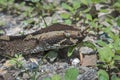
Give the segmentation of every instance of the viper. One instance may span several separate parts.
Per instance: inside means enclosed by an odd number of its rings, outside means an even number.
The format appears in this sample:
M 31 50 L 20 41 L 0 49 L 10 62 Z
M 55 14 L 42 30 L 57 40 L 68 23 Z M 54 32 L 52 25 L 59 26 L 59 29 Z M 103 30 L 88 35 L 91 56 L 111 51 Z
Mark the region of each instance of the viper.
M 70 46 L 74 45 L 81 42 L 86 36 L 86 32 L 85 31 L 81 31 L 81 30 L 72 26 L 65 25 L 63 24 L 57 24 L 59 23 L 46 27 L 48 28 L 44 28 L 32 33 L 24 35 L 18 36 L 8 36 L 6 35 L 0 36 L 0 55 L 4 56 L 8 55 L 9 56 L 14 56 L 16 54 L 20 54 L 20 53 L 24 55 L 36 53 L 38 53 L 42 51 L 46 51 L 54 49 L 60 49 Z

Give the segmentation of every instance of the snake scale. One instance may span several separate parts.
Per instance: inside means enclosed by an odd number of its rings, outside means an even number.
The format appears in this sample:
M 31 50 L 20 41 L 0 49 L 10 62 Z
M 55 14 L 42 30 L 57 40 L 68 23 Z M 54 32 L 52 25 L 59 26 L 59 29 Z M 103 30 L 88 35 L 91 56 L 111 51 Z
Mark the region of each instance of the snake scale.
M 0 55 L 1 55 L 5 56 L 3 55 L 13 56 L 20 53 L 24 55 L 35 53 L 40 53 L 38 52 L 45 51 L 55 49 L 61 49 L 66 47 L 71 46 L 80 42 L 84 39 L 86 35 L 85 32 L 81 32 L 80 29 L 76 28 L 75 27 L 62 24 L 57 24 L 59 23 L 55 24 L 54 24 L 46 28 L 40 29 L 40 30 L 29 34 L 18 36 L 8 36 L 6 35 L 0 36 Z

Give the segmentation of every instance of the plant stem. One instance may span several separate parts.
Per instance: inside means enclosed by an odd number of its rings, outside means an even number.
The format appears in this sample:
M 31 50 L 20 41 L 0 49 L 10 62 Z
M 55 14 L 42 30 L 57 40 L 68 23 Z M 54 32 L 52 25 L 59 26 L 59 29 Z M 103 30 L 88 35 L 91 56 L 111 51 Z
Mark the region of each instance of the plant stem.
M 43 16 L 42 17 L 42 18 L 44 22 L 46 27 L 47 27 L 47 24 Z
M 108 70 L 109 80 L 111 80 L 111 70 L 110 66 L 108 66 Z

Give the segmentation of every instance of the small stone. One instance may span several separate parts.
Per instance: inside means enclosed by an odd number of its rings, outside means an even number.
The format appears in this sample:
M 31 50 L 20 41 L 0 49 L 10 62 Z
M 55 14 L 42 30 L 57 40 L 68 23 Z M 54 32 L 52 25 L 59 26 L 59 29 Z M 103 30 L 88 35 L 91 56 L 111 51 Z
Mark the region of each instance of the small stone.
M 97 71 L 94 69 L 85 67 L 81 67 L 79 68 L 85 71 L 81 74 L 79 74 L 79 77 L 78 75 L 77 80 L 96 80 L 97 76 Z
M 33 58 L 30 58 L 30 61 L 36 63 L 38 65 L 39 65 L 38 62 L 38 60 Z
M 39 66 L 34 62 L 33 62 L 29 64 L 29 68 L 31 69 L 35 69 Z
M 96 66 L 97 58 L 97 56 L 95 55 L 85 55 L 84 59 L 83 57 L 83 62 L 81 66 Z
M 84 54 L 92 54 L 96 52 L 91 48 L 87 47 L 86 47 L 81 47 L 80 50 L 81 53 Z
M 27 73 L 24 73 L 23 76 L 23 78 L 28 79 L 29 77 Z
M 79 65 L 80 61 L 78 58 L 76 58 L 72 60 L 71 64 L 74 66 L 75 66 Z

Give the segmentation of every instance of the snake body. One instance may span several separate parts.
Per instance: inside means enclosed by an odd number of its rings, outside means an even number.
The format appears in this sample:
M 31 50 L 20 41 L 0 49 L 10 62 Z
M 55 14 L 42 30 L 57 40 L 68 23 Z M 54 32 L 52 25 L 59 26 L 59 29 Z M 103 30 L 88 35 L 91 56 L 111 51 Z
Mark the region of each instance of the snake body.
M 76 28 L 75 28 L 72 26 L 65 25 L 61 24 L 54 24 L 46 28 L 44 28 L 40 30 L 33 33 L 28 34 L 19 36 L 0 36 L 0 55 L 4 55 L 15 56 L 13 55 L 18 54 L 20 53 L 24 55 L 35 53 L 38 53 L 42 51 L 45 51 L 53 49 L 61 49 L 65 47 L 71 46 L 80 42 L 85 38 L 85 35 L 79 31 L 81 30 Z

